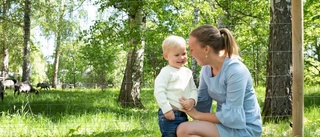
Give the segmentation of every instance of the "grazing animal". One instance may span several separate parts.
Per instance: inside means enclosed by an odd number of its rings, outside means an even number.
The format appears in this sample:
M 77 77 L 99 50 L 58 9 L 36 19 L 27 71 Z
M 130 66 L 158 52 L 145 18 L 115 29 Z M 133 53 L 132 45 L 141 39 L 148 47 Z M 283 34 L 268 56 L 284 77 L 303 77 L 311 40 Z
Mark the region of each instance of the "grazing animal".
M 24 93 L 26 93 L 26 97 L 30 92 L 35 92 L 35 94 L 39 94 L 39 91 L 37 89 L 33 88 L 33 86 L 27 81 L 23 82 L 19 82 L 15 83 L 14 94 L 15 95 L 17 91 L 17 93 L 18 95 L 23 92 Z
M 14 85 L 16 82 L 16 80 L 12 79 L 14 80 L 8 79 L 1 81 L 2 84 L 4 89 L 8 89 L 9 87 L 10 90 L 14 89 Z
M 50 90 L 50 85 L 46 83 L 38 83 L 36 87 L 39 88 L 40 86 L 40 90 L 43 89 Z

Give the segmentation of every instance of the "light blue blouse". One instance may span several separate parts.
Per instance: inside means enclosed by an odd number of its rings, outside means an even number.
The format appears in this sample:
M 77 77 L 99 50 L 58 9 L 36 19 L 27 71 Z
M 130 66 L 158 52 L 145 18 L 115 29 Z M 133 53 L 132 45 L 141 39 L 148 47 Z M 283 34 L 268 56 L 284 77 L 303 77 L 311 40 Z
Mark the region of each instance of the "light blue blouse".
M 198 103 L 196 107 L 198 111 L 205 112 L 211 112 L 212 100 L 215 100 L 217 103 L 216 116 L 220 120 L 221 124 L 217 124 L 218 129 L 221 137 L 242 136 L 240 137 L 247 136 L 256 137 L 261 135 L 262 129 L 262 123 L 261 118 L 260 109 L 255 92 L 253 85 L 252 78 L 250 73 L 246 66 L 240 61 L 236 58 L 225 58 L 221 71 L 216 76 L 212 76 L 211 67 L 208 65 L 202 67 L 200 74 L 200 81 L 198 90 Z

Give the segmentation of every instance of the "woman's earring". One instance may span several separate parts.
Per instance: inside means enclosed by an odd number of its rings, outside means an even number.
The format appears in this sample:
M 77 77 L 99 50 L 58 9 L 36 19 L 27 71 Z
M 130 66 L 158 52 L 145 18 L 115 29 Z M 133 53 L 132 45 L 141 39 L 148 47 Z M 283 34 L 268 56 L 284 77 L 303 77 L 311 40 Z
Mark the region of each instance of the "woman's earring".
M 207 58 L 207 54 L 205 57 Z

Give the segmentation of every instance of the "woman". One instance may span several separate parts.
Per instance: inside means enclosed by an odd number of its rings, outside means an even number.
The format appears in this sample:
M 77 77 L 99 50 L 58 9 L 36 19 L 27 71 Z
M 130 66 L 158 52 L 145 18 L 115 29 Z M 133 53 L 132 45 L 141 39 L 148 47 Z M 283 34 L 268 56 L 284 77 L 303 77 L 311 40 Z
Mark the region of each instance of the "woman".
M 179 125 L 177 131 L 177 136 L 182 137 L 194 136 L 209 137 L 256 137 L 261 135 L 262 129 L 262 124 L 259 104 L 258 103 L 253 86 L 251 74 L 247 68 L 239 59 L 238 47 L 233 36 L 228 29 L 222 29 L 220 30 L 213 26 L 209 25 L 205 25 L 197 28 L 190 33 L 189 41 L 190 55 L 194 57 L 202 68 L 200 74 L 200 81 L 198 91 L 198 102 L 196 107 L 189 110 L 180 110 L 186 112 L 195 121 L 185 122 Z M 211 108 L 213 99 L 217 102 L 217 108 L 215 113 L 211 113 Z M 180 101 L 183 102 L 186 98 L 181 98 Z

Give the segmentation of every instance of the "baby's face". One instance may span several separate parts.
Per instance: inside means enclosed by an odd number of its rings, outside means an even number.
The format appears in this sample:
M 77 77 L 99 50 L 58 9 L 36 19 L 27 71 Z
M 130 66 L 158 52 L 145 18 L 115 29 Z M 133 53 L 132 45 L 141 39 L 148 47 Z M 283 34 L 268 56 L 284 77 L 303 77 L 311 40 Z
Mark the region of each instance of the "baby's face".
M 167 54 L 165 58 L 169 63 L 170 66 L 174 67 L 179 69 L 180 68 L 187 62 L 187 55 L 186 46 L 180 46 L 175 48 L 174 48 L 170 50 Z

